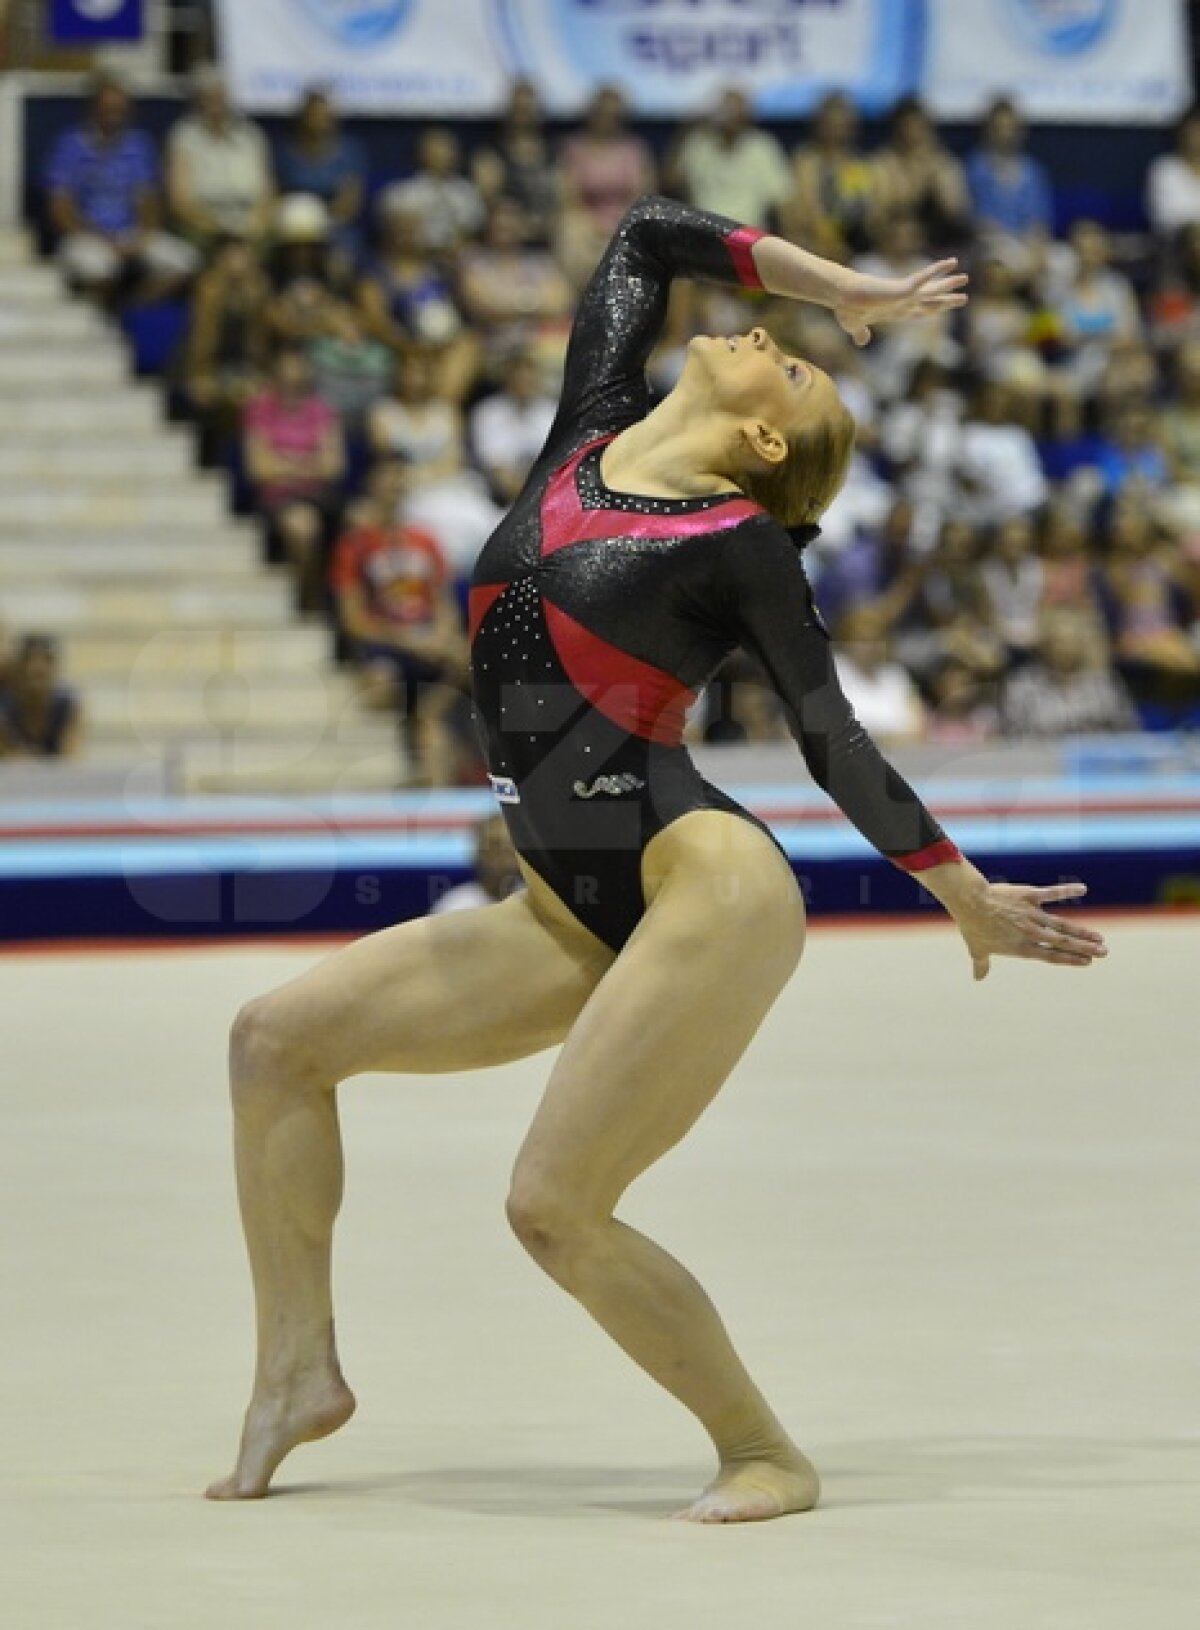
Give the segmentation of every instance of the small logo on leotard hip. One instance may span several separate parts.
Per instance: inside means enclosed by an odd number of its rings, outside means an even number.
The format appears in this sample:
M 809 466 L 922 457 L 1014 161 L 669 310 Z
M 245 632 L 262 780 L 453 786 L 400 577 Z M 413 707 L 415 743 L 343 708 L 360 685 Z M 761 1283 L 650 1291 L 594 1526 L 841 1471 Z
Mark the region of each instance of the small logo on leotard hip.
M 645 788 L 645 781 L 630 773 L 617 774 L 601 774 L 593 778 L 590 784 L 582 780 L 578 780 L 573 783 L 573 793 L 581 799 L 590 799 L 599 794 L 616 797 Z
M 521 801 L 516 782 L 512 778 L 496 776 L 489 774 L 488 778 L 498 801 L 505 803 L 517 803 Z

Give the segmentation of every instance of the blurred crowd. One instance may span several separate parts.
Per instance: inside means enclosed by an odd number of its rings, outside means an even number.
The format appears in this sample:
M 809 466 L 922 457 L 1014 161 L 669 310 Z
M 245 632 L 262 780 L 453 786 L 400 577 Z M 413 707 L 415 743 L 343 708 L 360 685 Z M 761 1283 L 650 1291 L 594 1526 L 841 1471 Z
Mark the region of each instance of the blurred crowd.
M 622 213 L 644 192 L 663 190 L 874 273 L 904 276 L 934 256 L 958 254 L 972 271 L 973 301 L 964 314 L 889 331 L 860 352 L 822 312 L 723 289 L 680 283 L 650 378 L 668 390 L 692 334 L 763 326 L 835 375 L 860 427 L 852 473 L 808 555 L 820 605 L 838 640 L 842 680 L 864 724 L 882 741 L 1032 736 L 1200 723 L 1200 112 L 1187 117 L 1146 178 L 1147 233 L 1116 237 L 1099 221 L 1078 219 L 1056 238 L 1055 178 L 1029 153 L 1019 108 L 997 101 L 964 159 L 951 151 L 919 101 L 901 102 L 869 151 L 854 104 L 839 94 L 825 99 L 799 145 L 788 151 L 735 89 L 658 154 L 632 126 L 620 92 L 601 89 L 574 131 L 551 135 L 533 85 L 518 82 L 494 133 L 469 153 L 451 127 L 423 129 L 411 174 L 380 180 L 324 90 L 312 89 L 278 142 L 234 108 L 219 74 L 206 69 L 160 152 L 120 84 L 98 82 L 81 125 L 60 138 L 45 167 L 48 209 L 62 266 L 77 287 L 113 308 L 183 299 L 188 317 L 171 384 L 195 425 L 204 462 L 230 466 L 244 501 L 262 516 L 268 558 L 291 564 L 301 612 L 329 615 L 371 701 L 400 710 L 420 774 L 435 782 L 470 778 L 462 586 L 480 547 L 519 488 L 552 420 L 573 305 Z M 696 708 L 691 733 L 709 740 L 773 739 L 786 726 L 747 658 L 734 657 Z

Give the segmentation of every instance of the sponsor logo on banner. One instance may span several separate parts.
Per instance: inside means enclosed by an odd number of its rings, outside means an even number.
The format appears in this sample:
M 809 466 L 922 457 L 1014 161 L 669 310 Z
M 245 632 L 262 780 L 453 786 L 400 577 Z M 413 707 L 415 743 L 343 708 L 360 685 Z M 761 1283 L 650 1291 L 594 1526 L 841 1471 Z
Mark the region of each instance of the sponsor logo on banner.
M 800 14 L 811 5 L 811 0 L 669 0 L 548 0 L 516 0 L 508 6 L 517 22 L 536 27 L 531 14 L 538 9 L 546 14 L 563 52 L 580 75 L 595 83 L 622 77 L 638 65 L 670 75 L 685 75 L 716 64 L 732 72 L 770 64 L 774 71 L 800 71 L 803 59 L 800 35 Z
M 339 44 L 353 48 L 369 48 L 387 40 L 403 27 L 415 0 L 303 0 L 304 6 L 313 20 Z
M 620 84 L 640 110 L 662 113 L 693 113 L 710 104 L 718 90 L 733 80 L 752 92 L 764 114 L 803 111 L 833 84 L 848 90 L 865 106 L 885 106 L 916 86 L 923 53 L 925 0 L 495 0 L 505 44 L 519 71 L 530 73 L 542 83 L 550 101 L 560 109 L 576 105 L 601 82 Z
M 1107 38 L 1117 18 L 1119 0 L 1007 0 L 1009 8 L 1024 36 L 1042 52 L 1056 57 L 1074 57 L 1093 49 Z

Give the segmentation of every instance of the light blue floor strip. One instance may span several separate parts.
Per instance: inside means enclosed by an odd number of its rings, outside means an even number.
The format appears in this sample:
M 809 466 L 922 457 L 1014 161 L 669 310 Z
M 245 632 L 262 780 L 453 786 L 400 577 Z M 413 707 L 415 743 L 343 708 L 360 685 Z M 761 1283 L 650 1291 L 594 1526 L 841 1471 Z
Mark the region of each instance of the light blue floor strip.
M 470 833 L 375 833 L 279 834 L 172 838 L 59 840 L 54 838 L 0 842 L 0 878 L 206 874 L 221 871 L 313 871 L 378 868 L 422 868 L 465 865 L 471 848 Z M 952 822 L 952 836 L 967 853 L 1073 856 L 1107 850 L 1192 850 L 1200 866 L 1200 816 L 1095 817 L 1074 813 L 1062 816 L 963 818 Z M 796 860 L 830 861 L 873 857 L 875 852 L 855 830 L 843 824 L 824 826 L 779 822 L 775 830 L 789 855 Z

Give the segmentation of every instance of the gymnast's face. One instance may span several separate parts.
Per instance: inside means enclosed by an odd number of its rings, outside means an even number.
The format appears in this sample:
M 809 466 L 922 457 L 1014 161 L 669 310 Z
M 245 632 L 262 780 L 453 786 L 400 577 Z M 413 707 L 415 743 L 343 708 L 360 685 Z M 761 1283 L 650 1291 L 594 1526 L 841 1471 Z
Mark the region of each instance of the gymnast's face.
M 714 409 L 745 421 L 762 421 L 787 441 L 842 408 L 834 381 L 813 363 L 783 352 L 762 327 L 757 327 L 744 335 L 695 338 L 690 344 L 680 384 L 705 412 Z

